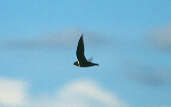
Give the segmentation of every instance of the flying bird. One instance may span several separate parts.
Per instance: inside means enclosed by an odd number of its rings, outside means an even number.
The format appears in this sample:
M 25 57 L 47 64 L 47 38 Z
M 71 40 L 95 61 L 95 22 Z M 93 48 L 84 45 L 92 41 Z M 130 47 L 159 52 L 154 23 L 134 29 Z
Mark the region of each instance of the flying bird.
M 88 67 L 93 66 L 97 66 L 100 64 L 92 63 L 91 61 L 87 60 L 84 54 L 84 47 L 83 34 L 81 34 L 81 36 L 79 40 L 76 52 L 77 57 L 78 61 L 74 62 L 74 65 L 81 67 Z

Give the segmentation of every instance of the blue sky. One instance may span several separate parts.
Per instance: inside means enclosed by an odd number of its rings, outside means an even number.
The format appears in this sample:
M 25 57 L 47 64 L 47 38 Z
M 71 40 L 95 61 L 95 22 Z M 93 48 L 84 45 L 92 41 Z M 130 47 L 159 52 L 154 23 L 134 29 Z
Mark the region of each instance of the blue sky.
M 8 97 L 0 97 L 0 105 L 6 105 L 10 107 L 14 107 L 14 105 L 27 107 L 29 105 L 38 107 L 38 105 L 42 107 L 41 102 L 45 101 L 47 105 L 54 107 L 58 106 L 65 107 L 64 103 L 72 107 L 75 105 L 79 107 L 87 107 L 86 103 L 91 107 L 102 105 L 105 107 L 138 107 L 170 107 L 171 103 L 169 99 L 171 99 L 170 89 L 171 81 L 170 53 L 171 45 L 171 1 L 167 0 L 145 0 L 141 1 L 135 0 L 122 0 L 118 1 L 114 0 L 96 0 L 92 1 L 88 0 L 85 1 L 81 0 L 64 1 L 50 0 L 27 0 L 29 1 L 15 0 L 13 1 L 7 0 L 5 1 L 0 1 L 0 54 L 0 81 L 4 86 L 1 87 L 1 93 L 14 92 Z M 84 68 L 78 68 L 72 64 L 76 60 L 75 52 L 80 33 L 84 32 L 85 48 L 87 58 L 93 57 L 93 61 L 99 63 L 100 67 Z M 22 99 L 14 101 L 8 100 L 15 96 Z M 6 91 L 6 88 L 14 88 L 15 91 L 9 90 Z M 23 104 L 23 99 L 28 104 Z M 23 97 L 26 93 L 28 98 Z M 57 94 L 59 98 L 53 97 Z M 114 103 L 122 104 L 119 106 Z M 83 95 L 87 92 L 87 96 Z

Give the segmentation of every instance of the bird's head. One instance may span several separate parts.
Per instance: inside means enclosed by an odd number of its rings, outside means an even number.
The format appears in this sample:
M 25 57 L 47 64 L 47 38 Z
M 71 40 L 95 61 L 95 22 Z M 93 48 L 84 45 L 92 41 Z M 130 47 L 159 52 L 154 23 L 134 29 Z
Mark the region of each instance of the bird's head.
M 77 60 L 75 63 L 74 61 L 74 65 L 79 66 L 80 66 L 79 62 Z

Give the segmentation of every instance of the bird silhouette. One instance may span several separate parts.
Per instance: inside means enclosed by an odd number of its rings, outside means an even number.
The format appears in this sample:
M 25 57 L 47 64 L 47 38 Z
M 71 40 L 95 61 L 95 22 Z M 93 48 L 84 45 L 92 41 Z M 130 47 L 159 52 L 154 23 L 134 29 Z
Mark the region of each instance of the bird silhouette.
M 79 40 L 76 52 L 77 57 L 78 61 L 74 62 L 74 65 L 81 67 L 88 67 L 93 66 L 97 66 L 100 64 L 93 63 L 87 60 L 84 54 L 84 47 L 83 34 L 81 34 L 81 36 Z

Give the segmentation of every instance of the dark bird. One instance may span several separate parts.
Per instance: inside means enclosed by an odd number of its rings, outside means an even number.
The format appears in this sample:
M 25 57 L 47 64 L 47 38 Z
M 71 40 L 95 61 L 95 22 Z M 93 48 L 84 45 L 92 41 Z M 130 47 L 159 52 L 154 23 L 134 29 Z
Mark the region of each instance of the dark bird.
M 85 67 L 96 66 L 94 65 L 98 66 L 100 64 L 93 63 L 87 60 L 84 54 L 84 47 L 83 34 L 81 34 L 81 36 L 79 40 L 76 53 L 78 61 L 74 62 L 74 65 L 81 67 Z

